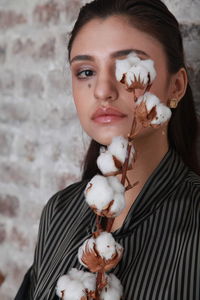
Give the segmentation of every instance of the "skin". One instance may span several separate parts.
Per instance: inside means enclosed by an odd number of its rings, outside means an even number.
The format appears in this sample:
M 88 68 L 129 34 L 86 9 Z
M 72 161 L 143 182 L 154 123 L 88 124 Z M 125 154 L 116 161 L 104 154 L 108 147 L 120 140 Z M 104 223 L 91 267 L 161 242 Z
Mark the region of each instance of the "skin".
M 98 19 L 94 19 L 83 26 L 74 40 L 70 57 L 71 65 L 73 95 L 79 119 L 83 128 L 91 138 L 102 144 L 107 145 L 111 142 L 113 136 L 117 136 L 122 135 L 126 137 L 130 129 L 133 118 L 134 105 L 133 100 L 133 95 L 125 90 L 124 86 L 115 79 L 115 63 L 116 59 L 124 59 L 126 55 L 115 56 L 112 54 L 125 49 L 136 49 L 142 53 L 138 55 L 142 59 L 150 58 L 154 61 L 157 74 L 152 86 L 150 92 L 156 95 L 163 103 L 167 104 L 168 99 L 177 98 L 179 101 L 185 93 L 187 82 L 187 78 L 185 70 L 181 69 L 175 74 L 171 75 L 168 71 L 165 53 L 161 44 L 154 38 L 148 34 L 137 29 L 130 25 L 123 16 L 112 16 L 104 20 Z M 149 128 L 142 129 L 134 141 L 134 145 L 137 150 L 138 154 L 134 169 L 127 173 L 131 182 L 140 181 L 137 186 L 126 193 L 126 207 L 121 215 L 115 219 L 112 231 L 120 227 L 124 221 L 131 206 L 138 195 L 147 179 L 159 163 L 168 150 L 167 129 L 167 123 L 157 129 Z M 114 107 L 126 116 L 122 119 L 104 124 L 97 123 L 92 120 L 92 116 L 99 107 Z M 81 57 L 76 58 L 81 55 L 89 55 L 90 58 Z

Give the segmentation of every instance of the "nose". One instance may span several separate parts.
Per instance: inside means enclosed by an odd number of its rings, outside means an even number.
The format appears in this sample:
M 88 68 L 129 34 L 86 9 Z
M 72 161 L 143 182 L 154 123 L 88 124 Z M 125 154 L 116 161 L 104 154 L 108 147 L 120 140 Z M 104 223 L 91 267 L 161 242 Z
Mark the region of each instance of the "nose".
M 118 91 L 117 87 L 116 80 L 115 78 L 112 78 L 112 76 L 108 74 L 106 77 L 105 73 L 103 74 L 101 74 L 97 79 L 94 90 L 94 95 L 97 100 L 102 102 L 110 102 L 115 101 L 118 97 Z

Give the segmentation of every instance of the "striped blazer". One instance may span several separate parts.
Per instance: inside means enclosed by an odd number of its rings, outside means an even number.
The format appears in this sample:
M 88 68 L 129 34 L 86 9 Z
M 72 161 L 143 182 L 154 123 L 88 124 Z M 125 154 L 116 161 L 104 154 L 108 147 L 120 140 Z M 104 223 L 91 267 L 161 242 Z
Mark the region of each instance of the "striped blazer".
M 200 300 L 200 177 L 188 168 L 174 150 L 170 148 L 158 166 L 147 180 L 132 206 L 121 228 L 113 233 L 115 240 L 125 248 L 122 260 L 112 272 L 121 280 L 124 290 L 124 300 Z M 53 196 L 49 201 L 42 212 L 37 243 L 33 265 L 26 276 L 26 281 L 16 296 L 15 300 L 53 300 L 58 299 L 55 293 L 55 286 L 58 278 L 73 267 L 84 269 L 79 263 L 77 257 L 77 251 L 84 241 L 91 236 L 91 232 L 95 230 L 95 215 L 85 202 L 83 194 L 87 181 L 82 181 L 71 185 Z

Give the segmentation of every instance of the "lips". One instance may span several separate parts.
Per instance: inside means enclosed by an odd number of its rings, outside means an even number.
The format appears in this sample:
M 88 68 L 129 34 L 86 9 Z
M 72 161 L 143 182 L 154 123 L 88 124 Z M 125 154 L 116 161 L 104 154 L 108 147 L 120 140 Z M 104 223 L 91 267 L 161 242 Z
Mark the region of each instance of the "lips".
M 109 123 L 123 119 L 123 118 L 127 116 L 116 109 L 111 107 L 107 108 L 98 108 L 94 114 L 92 116 L 92 120 L 98 123 Z

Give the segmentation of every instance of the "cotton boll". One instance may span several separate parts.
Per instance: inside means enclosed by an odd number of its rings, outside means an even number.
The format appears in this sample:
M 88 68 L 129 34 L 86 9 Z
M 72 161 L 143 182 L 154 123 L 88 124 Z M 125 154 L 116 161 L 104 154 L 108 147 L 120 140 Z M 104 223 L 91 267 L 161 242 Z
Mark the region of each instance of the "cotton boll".
M 138 97 L 137 101 L 134 103 L 139 106 L 144 100 L 145 102 L 145 97 L 146 93 L 143 95 Z
M 112 188 L 115 194 L 116 193 L 123 193 L 125 190 L 124 186 L 123 186 L 118 178 L 114 176 L 111 176 L 107 177 L 108 182 Z
M 155 106 L 156 106 L 161 103 L 160 102 L 159 98 L 155 95 L 148 92 L 146 92 L 146 93 L 138 98 L 136 102 L 136 105 L 140 105 L 143 101 L 145 104 L 148 112 Z
M 102 291 L 100 297 L 101 300 L 120 300 L 122 296 L 123 290 L 123 288 L 120 281 L 119 280 L 114 274 L 109 274 L 111 275 L 107 276 L 108 280 L 108 285 Z
M 82 300 L 82 299 L 86 300 L 87 298 L 87 297 L 84 286 L 81 282 L 75 281 L 72 280 L 67 288 L 64 293 L 64 300 Z
M 160 104 L 156 106 L 157 117 L 151 121 L 151 124 L 154 125 L 158 125 L 163 123 L 170 119 L 171 115 L 172 114 L 170 109 L 166 106 L 164 104 L 160 103 Z
M 119 292 L 122 293 L 123 288 L 119 279 L 113 274 L 109 274 L 109 280 L 110 278 L 109 282 L 111 286 L 117 289 L 118 289 Z
M 148 82 L 148 72 L 145 67 L 141 66 L 143 65 L 137 65 L 139 66 L 135 66 L 130 69 L 129 70 L 126 74 L 126 82 L 128 86 L 132 85 L 132 83 L 136 81 L 136 80 L 141 82 L 142 84 L 146 85 Z
M 75 280 L 82 281 L 82 279 L 84 275 L 85 272 L 81 270 L 75 269 L 77 268 L 73 268 L 68 272 L 68 276 L 69 276 L 71 280 Z
M 84 272 L 82 280 L 82 282 L 85 288 L 89 291 L 95 291 L 96 285 L 96 275 L 88 272 Z
M 144 96 L 139 97 L 136 103 L 137 106 L 141 105 L 143 101 L 143 103 L 145 103 L 148 114 L 152 109 L 154 106 L 156 110 L 156 117 L 151 120 L 150 124 L 153 125 L 159 125 L 167 121 L 171 116 L 171 111 L 167 106 L 160 102 L 160 99 L 155 95 L 148 92 L 143 95 Z
M 86 192 L 85 193 L 86 197 L 86 201 L 94 211 L 97 214 L 102 216 L 111 217 L 115 217 L 120 214 L 123 209 L 125 204 L 123 202 L 123 196 L 116 195 L 119 194 L 124 194 L 125 190 L 125 188 L 117 177 L 113 176 L 104 177 L 99 175 L 96 175 L 90 182 L 86 188 Z M 101 181 L 97 188 L 96 187 L 97 184 L 96 181 Z M 93 245 L 90 246 L 93 247 Z
M 79 247 L 78 252 L 78 259 L 80 263 L 81 264 L 85 267 L 87 268 L 87 265 L 83 263 L 82 259 L 83 255 L 87 248 L 89 251 L 93 251 L 95 243 L 95 239 L 92 237 L 88 239 L 83 243 L 83 245 Z
M 131 52 L 127 57 L 127 61 L 129 62 L 130 66 L 130 67 L 134 65 L 137 65 L 141 60 L 135 52 Z
M 85 289 L 83 284 L 77 277 L 77 281 L 76 279 L 72 279 L 71 280 L 70 275 L 62 275 L 58 280 L 56 289 L 56 293 L 61 299 L 63 296 L 63 291 L 64 293 L 64 300 L 76 300 L 87 299 L 86 296 Z
M 124 194 L 122 193 L 118 193 L 114 195 L 114 201 L 110 209 L 110 211 L 113 215 L 115 217 L 119 216 L 125 207 L 126 204 Z
M 116 60 L 116 73 L 115 71 L 116 78 L 119 82 L 120 81 L 125 73 L 129 70 L 130 66 L 129 62 L 126 60 Z
M 129 164 L 130 166 L 133 161 L 136 153 L 134 146 L 132 145 L 131 147 L 129 159 Z
M 102 147 L 104 146 L 100 147 L 100 152 L 99 150 L 100 154 L 106 152 L 106 147 Z
M 69 277 L 70 276 L 64 275 L 60 277 L 57 282 L 56 291 L 57 296 L 61 298 L 62 296 L 62 291 L 63 291 L 70 285 L 71 281 Z
M 154 66 L 154 62 L 151 60 L 150 59 L 146 60 L 142 60 L 138 58 L 138 59 L 137 63 L 135 60 L 134 62 L 131 66 L 131 68 L 127 71 L 126 76 L 127 84 L 130 85 L 135 81 L 135 79 L 146 85 L 148 82 L 150 78 L 150 83 L 152 83 L 156 76 L 156 72 Z
M 127 152 L 128 140 L 121 136 L 117 136 L 113 138 L 111 143 L 108 147 L 108 151 L 121 162 L 122 165 L 125 161 L 127 154 Z M 129 165 L 131 164 L 134 158 L 135 152 L 135 150 L 132 144 L 130 155 L 129 161 Z
M 113 138 L 111 143 L 108 147 L 108 151 L 114 156 L 123 164 L 125 160 L 127 151 L 128 140 L 121 136 L 117 136 Z
M 148 60 L 141 60 L 141 65 L 143 65 L 146 69 L 149 75 L 150 79 L 150 83 L 154 82 L 153 81 L 156 77 L 156 71 L 154 67 L 154 61 L 150 59 L 146 59 Z
M 95 206 L 98 210 L 102 210 L 103 209 L 112 201 L 113 197 L 113 191 L 111 187 L 110 187 L 106 178 L 106 177 L 99 175 L 95 175 L 92 179 L 87 185 L 85 191 L 86 202 L 87 202 L 89 206 Z
M 136 82 L 141 83 L 141 86 L 138 88 L 142 88 L 142 85 L 144 86 L 150 83 L 152 83 L 156 76 L 156 71 L 154 67 L 154 63 L 153 61 L 149 59 L 145 60 L 141 60 L 137 55 L 137 54 L 133 52 L 128 55 L 126 59 L 122 60 L 117 60 L 116 63 L 116 77 L 118 81 L 122 80 L 123 76 L 125 76 L 125 82 L 128 87 L 132 87 L 136 88 L 137 87 L 132 85 Z
M 94 291 L 96 287 L 96 275 L 92 273 L 81 271 L 83 270 L 77 270 L 79 269 L 72 268 L 68 274 L 69 277 L 73 280 L 80 281 L 85 286 L 83 287 L 89 291 Z
M 123 75 L 127 73 L 130 68 L 134 65 L 137 65 L 139 63 L 140 59 L 137 55 L 137 54 L 133 52 L 129 54 L 126 59 L 120 60 L 116 60 L 116 73 L 115 71 L 116 78 L 119 82 L 123 77 Z
M 96 248 L 99 253 L 101 257 L 105 258 L 107 260 L 111 259 L 114 254 L 115 254 L 116 250 L 116 246 L 119 246 L 120 250 L 122 247 L 118 244 L 116 243 L 111 233 L 103 232 L 96 238 Z
M 118 168 L 116 168 L 113 158 L 112 154 L 108 151 L 104 151 L 106 152 L 101 152 L 97 159 L 97 165 L 99 169 L 100 169 L 102 173 L 106 175 L 107 174 L 113 173 L 118 171 Z
M 119 262 L 122 256 L 123 251 L 123 247 L 120 244 L 116 243 L 114 239 L 110 233 L 106 232 L 101 232 L 96 235 L 94 234 L 95 238 L 91 238 L 85 241 L 78 251 L 78 257 L 79 261 L 83 266 L 87 267 L 90 271 L 94 273 L 99 272 L 106 272 L 115 267 Z M 90 246 L 93 245 L 93 247 Z M 92 239 L 92 244 L 91 242 Z
M 102 232 L 98 238 L 97 236 L 96 243 L 96 248 L 99 253 L 103 258 L 107 259 L 107 260 L 112 258 L 112 257 L 115 252 L 115 241 L 111 234 L 106 232 Z
M 146 101 L 146 105 L 148 112 L 155 106 L 159 105 L 160 103 L 160 101 L 158 97 L 157 96 L 150 93 L 145 93 L 145 95 L 144 100 Z

